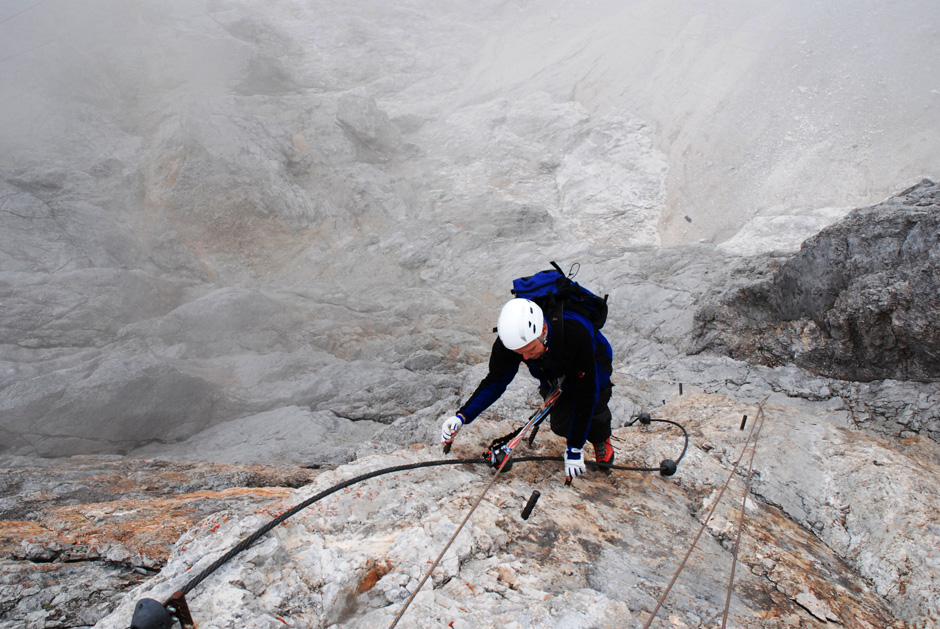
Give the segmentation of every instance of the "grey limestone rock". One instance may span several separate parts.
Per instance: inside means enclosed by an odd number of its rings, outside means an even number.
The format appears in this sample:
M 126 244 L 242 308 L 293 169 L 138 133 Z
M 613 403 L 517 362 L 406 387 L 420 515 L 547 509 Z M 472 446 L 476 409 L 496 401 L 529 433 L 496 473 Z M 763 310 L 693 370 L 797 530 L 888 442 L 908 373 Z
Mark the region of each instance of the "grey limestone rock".
M 861 382 L 887 379 L 929 382 L 940 379 L 940 330 L 935 321 L 940 302 L 940 191 L 935 183 L 926 181 L 879 205 L 857 210 L 804 243 L 800 251 L 785 262 L 765 281 L 737 289 L 696 314 L 698 325 L 696 332 L 698 349 L 717 349 L 737 358 L 770 365 L 793 363 L 822 376 Z
M 845 3 L 792 6 L 724 5 L 706 13 L 682 3 L 564 2 L 214 2 L 100 0 L 95 3 L 36 3 L 0 17 L 0 449 L 4 454 L 0 627 L 125 626 L 136 596 L 162 596 L 279 511 L 350 475 L 439 456 L 439 427 L 484 376 L 495 316 L 514 278 L 558 263 L 581 263 L 578 282 L 610 297 L 618 460 L 647 463 L 677 456 L 681 438 L 631 423 L 642 410 L 683 421 L 690 428 L 690 449 L 676 478 L 592 475 L 565 489 L 555 464 L 517 469 L 490 496 L 410 611 L 415 625 L 596 627 L 638 625 L 662 591 L 742 443 L 739 418 L 767 398 L 771 417 L 748 504 L 753 542 L 745 542 L 731 624 L 759 627 L 842 625 L 854 629 L 936 623 L 937 402 L 936 185 L 926 183 L 882 204 L 853 212 L 791 256 L 790 248 L 857 206 L 873 204 L 932 163 L 937 141 L 931 69 L 907 61 L 935 48 L 929 8 L 904 1 L 865 12 Z M 334 497 L 271 533 L 193 594 L 198 620 L 220 626 L 386 626 L 490 472 L 462 464 L 447 473 L 417 472 Z M 721 507 L 662 623 L 713 626 L 721 607 L 734 524 L 731 507 Z M 63 480 L 47 466 L 27 476 L 14 471 L 28 455 L 108 454 L 128 466 L 125 452 L 194 462 L 147 461 L 136 471 L 95 462 L 117 489 Z M 470 458 L 531 410 L 534 382 L 523 375 L 488 413 L 462 431 L 457 453 Z M 331 468 L 301 490 L 251 490 L 257 461 Z M 152 477 L 173 490 L 152 505 L 124 477 Z M 544 500 L 528 523 L 514 515 L 536 484 Z M 245 470 L 196 472 L 199 459 L 246 464 Z M 557 456 L 562 444 L 544 431 L 536 453 Z M 136 548 L 127 541 L 143 531 L 156 536 Z M 91 539 L 115 523 L 110 542 Z
M 618 626 L 643 623 L 675 575 L 679 576 L 661 611 L 663 622 L 709 627 L 722 616 L 743 493 L 742 476 L 731 473 L 735 461 L 741 460 L 748 434 L 737 429 L 742 412 L 759 419 L 758 407 L 714 395 L 693 394 L 674 399 L 656 415 L 683 423 L 696 437 L 674 478 L 620 471 L 609 477 L 592 471 L 565 488 L 555 463 L 518 463 L 492 487 L 403 617 L 407 623 L 471 626 Z M 729 613 L 732 625 L 752 627 L 809 626 L 833 621 L 849 627 L 920 626 L 936 620 L 936 529 L 928 524 L 938 498 L 932 470 L 909 471 L 919 455 L 898 453 L 887 444 L 784 405 L 766 404 Z M 194 614 L 222 623 L 238 617 L 262 624 L 276 616 L 313 626 L 387 627 L 486 485 L 492 472 L 475 465 L 380 475 L 308 507 L 194 589 L 188 598 Z M 100 626 L 119 627 L 135 597 L 167 593 L 264 520 L 248 516 L 237 522 L 208 521 L 187 535 L 162 572 L 130 594 Z M 630 465 L 677 457 L 683 441 L 676 430 L 655 425 L 617 429 L 618 461 Z M 365 458 L 322 475 L 273 510 L 278 511 L 354 476 L 436 458 L 431 447 L 425 446 Z M 505 432 L 514 422 L 492 418 L 475 422 L 461 431 L 452 456 L 465 457 L 480 443 Z M 531 454 L 552 454 L 561 440 L 541 434 Z M 518 514 L 535 486 L 542 495 L 529 520 Z M 700 527 L 706 531 L 680 572 L 681 562 Z M 729 491 L 718 496 L 730 473 Z

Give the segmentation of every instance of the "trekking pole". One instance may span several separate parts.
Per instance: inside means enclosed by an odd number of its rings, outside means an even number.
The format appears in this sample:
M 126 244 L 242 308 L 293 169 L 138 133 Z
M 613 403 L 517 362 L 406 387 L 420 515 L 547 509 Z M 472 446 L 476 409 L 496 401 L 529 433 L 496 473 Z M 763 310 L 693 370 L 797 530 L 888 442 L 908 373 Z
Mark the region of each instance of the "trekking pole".
M 562 392 L 560 386 L 546 398 L 544 402 L 532 415 L 515 437 L 502 447 L 505 453 L 497 468 L 493 477 L 478 497 L 452 536 L 432 564 L 398 613 L 389 628 L 394 629 L 408 608 L 438 565 L 447 551 L 468 521 L 489 490 L 495 482 L 504 468 L 508 469 L 513 451 L 528 430 L 537 425 L 544 419 Z

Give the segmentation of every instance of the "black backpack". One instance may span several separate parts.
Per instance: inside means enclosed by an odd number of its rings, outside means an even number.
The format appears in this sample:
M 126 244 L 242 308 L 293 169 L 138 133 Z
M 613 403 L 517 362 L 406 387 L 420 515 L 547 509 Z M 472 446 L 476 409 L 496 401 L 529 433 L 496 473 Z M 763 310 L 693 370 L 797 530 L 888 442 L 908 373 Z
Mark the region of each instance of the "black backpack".
M 552 269 L 539 272 L 531 276 L 514 279 L 511 292 L 515 297 L 533 300 L 541 308 L 545 317 L 554 328 L 560 331 L 563 326 L 563 315 L 566 310 L 586 319 L 597 333 L 604 325 L 608 314 L 608 294 L 601 298 L 572 280 L 580 265 L 572 265 L 573 272 L 566 276 L 557 263 L 552 261 Z

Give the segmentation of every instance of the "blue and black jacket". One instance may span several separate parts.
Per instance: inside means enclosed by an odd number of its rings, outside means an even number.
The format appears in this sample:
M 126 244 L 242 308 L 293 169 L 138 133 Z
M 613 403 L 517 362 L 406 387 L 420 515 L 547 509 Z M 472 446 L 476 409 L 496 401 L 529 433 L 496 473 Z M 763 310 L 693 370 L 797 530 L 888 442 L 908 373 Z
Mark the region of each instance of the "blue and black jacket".
M 600 331 L 595 331 L 588 319 L 576 312 L 566 310 L 563 314 L 564 334 L 559 334 L 549 322 L 546 353 L 539 359 L 524 362 L 521 355 L 506 348 L 497 336 L 490 356 L 488 373 L 471 396 L 457 412 L 466 423 L 470 423 L 499 398 L 513 380 L 521 363 L 525 362 L 530 374 L 538 379 L 541 387 L 548 388 L 561 376 L 565 377 L 562 397 L 570 399 L 569 434 L 565 436 L 569 447 L 583 448 L 601 392 L 610 386 L 610 376 L 612 372 L 612 352 L 610 344 Z

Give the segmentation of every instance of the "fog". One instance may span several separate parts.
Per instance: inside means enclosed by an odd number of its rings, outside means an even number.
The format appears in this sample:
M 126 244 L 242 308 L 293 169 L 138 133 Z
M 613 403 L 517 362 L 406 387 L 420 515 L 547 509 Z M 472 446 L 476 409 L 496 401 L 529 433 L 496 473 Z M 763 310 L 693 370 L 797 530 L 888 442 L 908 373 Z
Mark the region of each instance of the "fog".
M 579 281 L 614 299 L 609 336 L 622 365 L 644 380 L 669 363 L 707 285 L 697 276 L 721 277 L 731 255 L 789 251 L 852 208 L 878 202 L 925 176 L 937 177 L 940 136 L 940 5 L 934 2 L 749 2 L 511 1 L 311 2 L 23 0 L 0 5 L 0 435 L 19 452 L 48 455 L 106 451 L 126 453 L 146 444 L 178 441 L 229 420 L 308 427 L 309 442 L 270 448 L 323 455 L 322 434 L 358 441 L 367 420 L 386 425 L 408 420 L 390 440 L 415 441 L 464 395 L 488 349 L 493 315 L 514 277 L 543 268 L 552 260 L 583 263 Z
M 133 137 L 147 138 L 157 122 L 191 102 L 204 103 L 237 96 L 274 98 L 363 90 L 394 118 L 438 119 L 469 105 L 501 97 L 516 99 L 541 90 L 558 102 L 576 101 L 595 115 L 621 111 L 648 123 L 654 145 L 669 160 L 665 199 L 656 225 L 662 243 L 727 240 L 752 218 L 814 213 L 824 208 L 847 208 L 878 201 L 924 176 L 935 176 L 940 145 L 940 5 L 931 1 L 762 3 L 727 1 L 705 3 L 608 1 L 480 2 L 468 8 L 456 2 L 275 2 L 5 1 L 0 12 L 0 124 L 4 164 L 21 164 L 27 159 L 81 162 L 117 150 L 107 129 L 114 125 Z
M 884 626 L 883 617 L 927 623 L 937 615 L 937 383 L 912 380 L 846 381 L 825 360 L 931 360 L 932 344 L 914 354 L 905 343 L 929 323 L 935 302 L 916 298 L 936 275 L 936 185 L 922 188 L 815 248 L 778 283 L 767 280 L 802 243 L 855 208 L 876 203 L 940 171 L 940 1 L 920 0 L 1 0 L 0 5 L 0 463 L 8 525 L 3 608 L 12 622 L 91 623 L 134 578 L 151 597 L 280 508 L 258 507 L 261 494 L 222 491 L 258 475 L 177 466 L 164 460 L 329 468 L 316 482 L 439 454 L 441 420 L 452 416 L 485 376 L 495 320 L 514 279 L 558 263 L 579 270 L 577 281 L 611 299 L 605 333 L 614 351 L 612 418 L 618 429 L 646 410 L 679 420 L 692 438 L 676 482 L 592 474 L 565 489 L 555 467 L 507 477 L 497 501 L 468 538 L 416 623 L 445 625 L 460 610 L 468 627 L 534 612 L 532 626 L 630 625 L 669 579 L 678 531 L 692 531 L 747 434 L 737 418 L 768 416 L 747 513 L 749 536 L 733 620 Z M 386 607 L 407 593 L 439 532 L 464 515 L 462 496 L 474 472 L 376 484 L 374 496 L 302 515 L 196 594 L 195 619 L 277 626 L 296 613 L 322 614 L 323 625 L 373 615 L 386 627 Z M 668 613 L 680 623 L 702 624 L 725 593 L 730 508 L 711 519 L 710 549 Z M 525 413 L 536 397 L 532 379 L 520 376 L 481 421 L 465 428 L 451 456 L 474 456 Z M 680 434 L 635 425 L 616 446 L 623 465 L 677 456 Z M 535 530 L 508 515 L 536 481 L 542 486 L 547 545 L 527 546 Z M 932 220 L 876 238 L 884 215 L 915 215 L 927 206 Z M 165 512 L 212 513 L 227 509 L 172 544 L 180 530 Z M 187 501 L 138 509 L 134 502 L 154 487 Z M 857 343 L 886 350 L 856 355 L 850 319 L 879 325 Z M 130 596 L 101 627 L 126 627 L 133 603 Z M 775 312 L 767 293 L 781 287 L 800 301 Z M 831 297 L 840 307 L 816 326 L 814 306 Z M 538 453 L 559 454 L 565 444 L 542 432 Z M 167 568 L 153 581 L 140 574 L 158 566 L 156 547 L 166 549 Z M 903 262 L 897 274 L 883 273 L 879 264 L 889 250 Z M 789 355 L 821 348 L 816 361 L 788 364 Z M 839 242 L 865 241 L 847 265 Z M 927 372 L 886 369 L 863 377 Z M 212 504 L 188 507 L 198 493 Z

